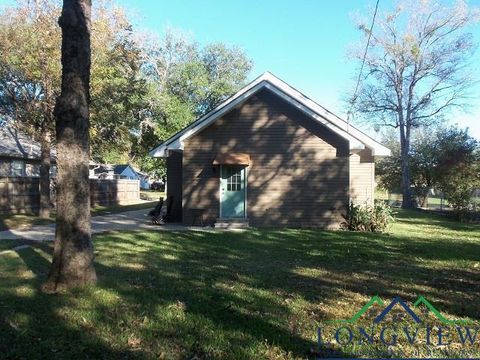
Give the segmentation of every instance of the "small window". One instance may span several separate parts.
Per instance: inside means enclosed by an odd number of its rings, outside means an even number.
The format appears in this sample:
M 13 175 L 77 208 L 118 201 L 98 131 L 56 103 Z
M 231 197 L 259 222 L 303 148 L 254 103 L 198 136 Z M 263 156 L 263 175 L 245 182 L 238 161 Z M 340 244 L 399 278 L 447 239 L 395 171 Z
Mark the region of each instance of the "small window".
M 241 191 L 242 189 L 242 179 L 241 175 L 242 169 L 236 168 L 227 168 L 228 170 L 227 174 L 228 178 L 227 183 L 227 191 Z
M 40 173 L 40 165 L 38 164 L 34 164 L 28 163 L 25 165 L 26 175 L 26 176 L 31 177 L 39 177 Z
M 20 177 L 24 176 L 25 172 L 25 164 L 23 161 L 19 160 L 15 160 L 11 162 L 11 170 L 10 175 L 13 177 Z

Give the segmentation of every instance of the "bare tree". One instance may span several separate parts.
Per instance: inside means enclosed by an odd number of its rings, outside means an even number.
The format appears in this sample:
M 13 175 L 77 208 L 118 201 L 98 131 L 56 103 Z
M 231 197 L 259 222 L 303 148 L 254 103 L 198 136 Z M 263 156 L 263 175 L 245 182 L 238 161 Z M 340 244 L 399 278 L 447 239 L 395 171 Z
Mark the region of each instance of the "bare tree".
M 52 265 L 47 282 L 44 286 L 45 291 L 52 292 L 96 282 L 96 275 L 93 263 L 94 254 L 91 238 L 89 173 L 89 107 L 90 97 L 89 93 L 91 54 L 90 45 L 91 19 L 91 0 L 64 0 L 62 12 L 59 22 L 62 32 L 62 77 L 61 94 L 58 98 L 55 108 L 56 124 L 57 162 L 58 171 L 57 180 L 57 209 L 56 232 Z
M 465 105 L 469 90 L 474 81 L 470 76 L 468 62 L 474 50 L 473 36 L 468 32 L 468 27 L 478 19 L 478 13 L 461 1 L 450 7 L 446 7 L 436 1 L 426 0 L 424 1 L 408 1 L 397 6 L 395 10 L 378 16 L 371 38 L 370 46 L 365 61 L 365 75 L 362 79 L 360 90 L 351 100 L 355 111 L 365 120 L 376 126 L 388 126 L 398 130 L 401 147 L 402 190 L 403 198 L 402 207 L 409 208 L 413 206 L 409 165 L 410 141 L 412 129 L 428 125 L 435 121 L 440 121 L 450 108 Z M 361 23 L 360 28 L 368 38 L 371 29 Z M 358 54 L 357 58 L 362 62 L 364 54 Z

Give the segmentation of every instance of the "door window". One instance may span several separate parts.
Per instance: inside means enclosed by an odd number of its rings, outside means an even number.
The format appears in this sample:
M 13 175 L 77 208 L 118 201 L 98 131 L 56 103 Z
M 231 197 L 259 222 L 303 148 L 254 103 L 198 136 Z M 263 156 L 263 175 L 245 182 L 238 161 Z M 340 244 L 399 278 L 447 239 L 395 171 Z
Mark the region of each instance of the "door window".
M 227 191 L 241 191 L 242 189 L 242 169 L 240 168 L 228 167 L 226 168 L 227 172 Z

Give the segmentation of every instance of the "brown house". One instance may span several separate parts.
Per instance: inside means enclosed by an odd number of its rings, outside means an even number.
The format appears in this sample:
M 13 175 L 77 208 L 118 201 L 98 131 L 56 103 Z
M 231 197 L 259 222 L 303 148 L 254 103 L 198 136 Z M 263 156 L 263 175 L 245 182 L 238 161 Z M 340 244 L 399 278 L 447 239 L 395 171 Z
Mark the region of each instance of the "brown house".
M 262 227 L 308 226 L 317 227 L 338 227 L 349 201 L 372 203 L 374 195 L 374 161 L 376 157 L 388 156 L 390 151 L 370 137 L 330 112 L 270 73 L 265 73 L 208 113 L 151 151 L 151 156 L 165 158 L 167 162 L 167 196 L 173 196 L 172 214 L 174 219 L 189 225 L 201 213 L 205 223 L 220 226 L 229 226 L 236 223 Z

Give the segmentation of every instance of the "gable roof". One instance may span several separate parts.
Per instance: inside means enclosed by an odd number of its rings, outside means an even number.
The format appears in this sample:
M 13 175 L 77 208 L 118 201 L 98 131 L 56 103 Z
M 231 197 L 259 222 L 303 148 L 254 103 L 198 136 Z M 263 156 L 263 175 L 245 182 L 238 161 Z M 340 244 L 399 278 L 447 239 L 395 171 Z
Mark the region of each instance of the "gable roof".
M 196 134 L 206 127 L 210 125 L 237 105 L 244 102 L 256 93 L 263 89 L 267 89 L 274 93 L 334 132 L 349 142 L 350 150 L 361 150 L 367 147 L 372 151 L 373 156 L 381 157 L 390 155 L 390 150 L 369 136 L 329 111 L 269 72 L 266 72 L 220 104 L 211 111 L 165 141 L 149 153 L 152 157 L 168 157 L 168 150 L 183 150 L 183 141 Z
M 0 128 L 0 156 L 5 157 L 17 158 L 24 159 L 39 160 L 41 155 L 41 145 L 31 137 L 9 125 L 2 125 Z M 53 148 L 50 153 L 54 161 L 56 153 Z
M 113 173 L 119 175 L 123 173 L 123 171 L 129 167 L 131 166 L 127 164 L 123 164 L 125 165 L 115 165 L 113 169 Z M 132 171 L 134 171 L 135 173 L 135 171 L 132 167 Z

